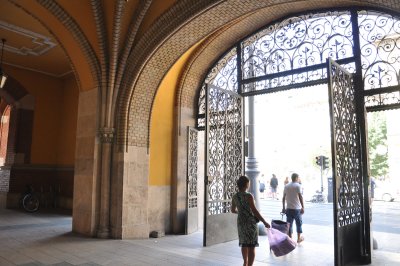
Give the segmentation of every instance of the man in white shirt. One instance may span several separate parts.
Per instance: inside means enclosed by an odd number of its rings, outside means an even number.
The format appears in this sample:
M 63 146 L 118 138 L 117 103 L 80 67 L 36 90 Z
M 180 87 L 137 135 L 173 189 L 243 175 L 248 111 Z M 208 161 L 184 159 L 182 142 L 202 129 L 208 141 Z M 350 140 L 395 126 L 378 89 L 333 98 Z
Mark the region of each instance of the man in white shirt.
M 283 206 L 282 213 L 286 213 L 287 222 L 290 223 L 289 236 L 292 237 L 293 227 L 293 221 L 295 220 L 296 224 L 297 236 L 297 243 L 303 242 L 304 238 L 301 234 L 302 234 L 302 216 L 304 213 L 304 207 L 303 198 L 301 192 L 301 186 L 298 181 L 299 181 L 299 176 L 297 173 L 293 173 L 291 177 L 292 181 L 285 186 L 282 201 Z M 285 206 L 285 201 L 286 203 L 286 209 Z

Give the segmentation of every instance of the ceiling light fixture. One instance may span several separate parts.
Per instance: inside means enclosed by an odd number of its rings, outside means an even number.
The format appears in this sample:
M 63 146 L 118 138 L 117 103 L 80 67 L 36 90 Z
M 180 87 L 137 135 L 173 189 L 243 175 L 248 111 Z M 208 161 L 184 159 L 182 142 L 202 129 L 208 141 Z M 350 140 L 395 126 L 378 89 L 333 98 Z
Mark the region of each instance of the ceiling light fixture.
M 3 38 L 2 41 L 1 57 L 0 62 L 0 88 L 1 90 L 4 86 L 8 76 L 4 73 L 2 69 L 3 55 L 4 46 L 6 41 L 7 40 Z

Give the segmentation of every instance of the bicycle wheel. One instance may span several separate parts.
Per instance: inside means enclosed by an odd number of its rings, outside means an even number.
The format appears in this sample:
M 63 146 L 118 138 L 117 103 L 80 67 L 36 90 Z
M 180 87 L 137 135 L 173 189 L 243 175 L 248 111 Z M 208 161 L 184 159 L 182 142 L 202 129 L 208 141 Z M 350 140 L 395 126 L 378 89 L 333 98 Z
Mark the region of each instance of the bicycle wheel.
M 33 195 L 31 194 L 25 195 L 22 201 L 23 207 L 26 211 L 30 212 L 34 212 L 38 210 L 39 206 L 39 199 Z

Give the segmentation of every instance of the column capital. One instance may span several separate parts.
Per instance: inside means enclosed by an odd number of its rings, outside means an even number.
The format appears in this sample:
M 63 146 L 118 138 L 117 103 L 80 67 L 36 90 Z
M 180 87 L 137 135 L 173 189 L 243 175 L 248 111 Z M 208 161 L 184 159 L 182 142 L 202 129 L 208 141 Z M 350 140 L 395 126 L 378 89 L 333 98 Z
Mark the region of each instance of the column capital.
M 103 143 L 112 143 L 114 142 L 115 128 L 104 127 L 99 129 L 99 133 L 100 141 Z

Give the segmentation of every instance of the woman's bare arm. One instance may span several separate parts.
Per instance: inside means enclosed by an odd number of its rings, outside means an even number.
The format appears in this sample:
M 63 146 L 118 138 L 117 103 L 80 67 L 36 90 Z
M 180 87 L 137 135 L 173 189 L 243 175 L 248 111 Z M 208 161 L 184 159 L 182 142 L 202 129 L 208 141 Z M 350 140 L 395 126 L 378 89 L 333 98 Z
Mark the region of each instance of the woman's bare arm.
M 231 212 L 233 213 L 237 213 L 237 210 L 236 205 L 233 199 L 232 198 L 231 205 Z
M 270 228 L 270 224 L 267 222 L 265 220 L 259 212 L 256 207 L 254 203 L 254 200 L 253 195 L 249 194 L 248 198 L 247 199 L 249 203 L 251 209 L 254 215 L 263 223 L 266 228 Z

